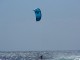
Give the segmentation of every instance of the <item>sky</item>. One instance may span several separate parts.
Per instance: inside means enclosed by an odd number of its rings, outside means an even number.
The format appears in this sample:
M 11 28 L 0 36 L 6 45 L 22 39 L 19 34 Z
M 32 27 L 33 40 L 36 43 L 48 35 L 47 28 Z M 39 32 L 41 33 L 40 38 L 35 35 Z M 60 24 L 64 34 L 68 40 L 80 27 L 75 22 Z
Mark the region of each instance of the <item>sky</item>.
M 35 51 L 52 50 L 80 50 L 80 0 L 0 0 L 0 51 Z M 42 17 L 41 21 L 37 22 L 36 21 L 35 14 L 33 10 L 37 8 L 40 8 L 42 13 Z

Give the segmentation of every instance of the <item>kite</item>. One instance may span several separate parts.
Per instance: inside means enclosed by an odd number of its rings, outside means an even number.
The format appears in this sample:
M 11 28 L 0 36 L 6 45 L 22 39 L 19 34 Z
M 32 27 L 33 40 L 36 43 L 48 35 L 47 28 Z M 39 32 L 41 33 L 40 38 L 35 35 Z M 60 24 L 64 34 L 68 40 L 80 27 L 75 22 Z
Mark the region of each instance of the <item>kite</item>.
M 37 9 L 33 10 L 35 12 L 36 20 L 36 21 L 40 21 L 42 16 L 41 11 L 38 7 Z

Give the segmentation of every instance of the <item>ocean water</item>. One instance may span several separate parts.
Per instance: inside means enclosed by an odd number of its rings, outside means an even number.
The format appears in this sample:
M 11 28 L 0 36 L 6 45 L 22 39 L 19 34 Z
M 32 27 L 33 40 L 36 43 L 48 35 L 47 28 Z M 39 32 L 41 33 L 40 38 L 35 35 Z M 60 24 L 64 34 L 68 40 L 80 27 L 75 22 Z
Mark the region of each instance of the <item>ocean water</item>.
M 80 60 L 80 50 L 69 50 L 67 51 L 0 51 L 0 60 Z M 42 55 L 42 59 L 41 57 Z

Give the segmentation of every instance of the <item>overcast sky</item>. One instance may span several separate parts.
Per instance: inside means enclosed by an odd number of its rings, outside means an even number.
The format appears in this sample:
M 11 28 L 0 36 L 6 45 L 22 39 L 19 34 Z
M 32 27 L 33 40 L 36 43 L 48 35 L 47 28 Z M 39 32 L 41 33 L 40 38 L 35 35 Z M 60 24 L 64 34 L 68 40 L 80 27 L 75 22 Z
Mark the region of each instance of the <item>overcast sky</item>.
M 0 0 L 0 51 L 30 51 L 30 50 L 32 51 L 49 50 L 79 50 L 80 48 L 80 0 Z M 41 21 L 37 22 L 36 21 L 35 15 L 33 10 L 37 8 L 40 8 L 42 12 L 42 17 Z

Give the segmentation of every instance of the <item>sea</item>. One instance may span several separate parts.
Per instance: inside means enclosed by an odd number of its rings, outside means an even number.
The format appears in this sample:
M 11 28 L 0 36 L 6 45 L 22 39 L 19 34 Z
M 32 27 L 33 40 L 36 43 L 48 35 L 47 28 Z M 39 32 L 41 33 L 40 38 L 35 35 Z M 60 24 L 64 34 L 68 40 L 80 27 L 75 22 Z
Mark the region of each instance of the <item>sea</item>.
M 55 51 L 0 51 L 0 60 L 80 60 L 80 50 L 65 50 L 61 51 L 57 50 Z

